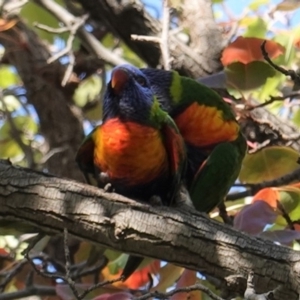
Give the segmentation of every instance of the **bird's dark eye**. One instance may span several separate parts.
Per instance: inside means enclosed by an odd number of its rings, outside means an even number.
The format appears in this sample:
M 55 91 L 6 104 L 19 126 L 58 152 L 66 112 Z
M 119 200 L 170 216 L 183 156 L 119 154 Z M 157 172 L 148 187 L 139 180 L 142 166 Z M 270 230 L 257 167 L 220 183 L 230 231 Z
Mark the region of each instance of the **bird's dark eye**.
M 146 86 L 146 82 L 145 78 L 141 77 L 142 76 L 138 76 L 137 78 L 136 76 L 136 80 L 138 84 L 142 86 Z

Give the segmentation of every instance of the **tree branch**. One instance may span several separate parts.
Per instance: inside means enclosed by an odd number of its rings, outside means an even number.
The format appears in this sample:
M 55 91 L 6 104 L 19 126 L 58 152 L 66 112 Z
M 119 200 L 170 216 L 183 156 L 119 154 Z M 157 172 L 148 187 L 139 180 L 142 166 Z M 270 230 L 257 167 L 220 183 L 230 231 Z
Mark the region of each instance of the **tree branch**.
M 195 211 L 180 211 L 166 207 L 155 207 L 134 201 L 113 193 L 106 193 L 102 190 L 95 187 L 41 173 L 26 169 L 13 166 L 8 161 L 0 161 L 0 218 L 7 220 L 21 220 L 48 232 L 62 232 L 65 227 L 70 234 L 118 250 L 138 255 L 148 256 L 200 271 L 215 277 L 223 282 L 225 277 L 234 274 L 242 275 L 245 283 L 250 270 L 254 272 L 255 276 L 256 292 L 263 293 L 272 290 L 279 285 L 283 287 L 275 299 L 298 299 L 297 291 L 300 281 L 300 254 L 290 249 L 276 245 L 269 241 L 245 235 L 225 225 L 209 219 L 205 216 Z
M 160 64 L 161 52 L 157 43 L 145 43 L 130 39 L 132 34 L 143 36 L 159 37 L 162 31 L 160 22 L 152 17 L 145 11 L 143 3 L 139 0 L 122 1 L 94 0 L 77 0 L 90 15 L 92 19 L 100 25 L 104 25 L 114 34 L 118 36 L 137 54 L 151 67 L 155 67 Z M 222 37 L 217 25 L 214 20 L 210 1 L 204 0 L 198 0 L 197 7 L 200 7 L 201 14 L 206 18 L 199 18 L 200 22 L 194 25 L 195 28 L 199 28 L 200 35 L 196 36 L 201 47 L 194 47 L 195 51 L 181 41 L 175 36 L 169 35 L 169 47 L 170 55 L 173 59 L 171 63 L 171 68 L 175 69 L 183 74 L 196 78 L 202 76 L 213 73 L 218 70 L 221 66 L 219 59 L 222 48 Z M 192 13 L 195 14 L 195 8 Z
M 127 61 L 116 55 L 109 50 L 104 47 L 96 38 L 93 34 L 89 33 L 83 27 L 79 27 L 77 31 L 78 36 L 86 47 L 95 55 L 104 61 L 112 65 L 115 65 L 127 63 Z M 76 23 L 77 18 L 61 6 L 54 1 L 50 0 L 33 0 L 40 6 L 47 10 L 52 14 L 60 21 L 64 23 L 68 27 L 72 27 L 73 24 Z

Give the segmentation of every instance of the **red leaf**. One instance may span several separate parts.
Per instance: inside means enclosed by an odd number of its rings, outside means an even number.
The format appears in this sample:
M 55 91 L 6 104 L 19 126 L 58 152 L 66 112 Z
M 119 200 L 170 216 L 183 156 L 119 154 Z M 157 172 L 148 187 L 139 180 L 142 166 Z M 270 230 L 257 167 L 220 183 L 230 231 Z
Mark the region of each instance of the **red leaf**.
M 294 224 L 294 227 L 296 231 L 300 231 L 300 224 Z
M 135 290 L 143 286 L 149 282 L 149 278 L 148 274 L 156 274 L 158 271 L 160 267 L 160 260 L 156 260 L 152 262 L 147 266 L 134 272 L 124 283 L 125 285 L 126 283 L 127 288 Z
M 263 201 L 269 204 L 272 208 L 276 209 L 277 207 L 277 200 L 279 200 L 279 193 L 277 189 L 273 188 L 265 188 L 256 193 L 252 200 L 252 203 L 256 201 Z
M 178 281 L 176 285 L 176 288 L 189 287 L 187 286 L 193 285 L 196 283 L 197 279 L 197 273 L 198 272 L 186 269 L 185 269 L 183 273 Z M 189 294 L 182 292 L 184 293 L 178 293 L 172 296 L 171 299 L 172 300 L 179 300 L 183 299 L 196 300 L 201 300 L 201 292 L 199 291 L 195 291 L 188 293 Z
M 244 64 L 247 64 L 254 61 L 263 61 L 264 59 L 260 48 L 262 43 L 263 43 L 264 39 L 249 37 L 243 37 L 239 36 L 234 42 L 230 44 L 224 49 L 221 60 L 223 65 L 226 66 L 234 62 L 240 62 Z M 270 58 L 275 58 L 284 53 L 285 49 L 284 47 L 274 41 L 268 40 L 265 46 L 265 48 Z

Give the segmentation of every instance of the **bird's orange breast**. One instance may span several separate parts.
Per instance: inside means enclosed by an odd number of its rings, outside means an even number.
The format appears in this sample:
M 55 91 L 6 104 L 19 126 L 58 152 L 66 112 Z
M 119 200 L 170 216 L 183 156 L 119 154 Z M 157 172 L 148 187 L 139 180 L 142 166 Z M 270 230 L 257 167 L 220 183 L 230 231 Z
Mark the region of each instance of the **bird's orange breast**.
M 222 111 L 221 111 L 216 108 L 198 104 L 199 103 L 195 102 L 193 104 L 186 108 L 184 112 L 175 117 L 174 119 L 185 141 L 192 145 L 199 147 L 206 147 L 221 142 L 228 141 L 232 141 L 236 139 L 238 135 L 239 130 L 239 126 L 235 120 L 225 120 L 222 115 Z
M 103 172 L 107 173 L 112 180 L 121 180 L 130 185 L 146 184 L 150 182 L 155 178 L 168 169 L 168 160 L 167 155 L 160 132 L 156 129 L 151 127 L 132 122 L 121 122 L 117 117 L 108 121 L 104 124 L 95 132 L 93 138 L 95 142 L 94 161 L 98 168 Z

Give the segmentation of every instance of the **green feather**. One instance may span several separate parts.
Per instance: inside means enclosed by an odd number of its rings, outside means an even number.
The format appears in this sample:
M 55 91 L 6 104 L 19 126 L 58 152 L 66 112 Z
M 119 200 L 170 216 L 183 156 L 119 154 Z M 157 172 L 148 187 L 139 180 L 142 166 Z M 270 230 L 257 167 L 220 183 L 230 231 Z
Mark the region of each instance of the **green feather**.
M 205 165 L 193 165 L 192 171 L 200 169 L 194 176 L 190 189 L 191 197 L 195 207 L 199 210 L 208 212 L 218 205 L 225 197 L 228 191 L 238 176 L 247 147 L 245 139 L 240 131 L 235 141 L 232 141 L 232 135 L 220 143 L 213 143 L 204 149 L 198 148 L 188 152 L 192 156 L 187 158 L 191 164 L 199 160 L 194 160 L 194 155 L 198 156 L 201 160 L 203 156 L 207 156 Z M 202 106 L 213 107 L 220 111 L 224 122 L 228 121 L 232 121 L 236 122 L 235 115 L 229 105 L 224 101 L 220 95 L 208 87 L 188 77 L 181 76 L 175 71 L 169 71 L 149 69 L 142 69 L 142 71 L 148 78 L 153 90 L 160 102 L 163 108 L 173 117 L 180 115 L 187 107 L 195 102 Z M 199 128 L 199 134 L 206 128 Z M 192 120 L 186 120 L 187 123 Z
M 221 143 L 216 146 L 201 167 L 198 173 L 195 175 L 193 183 L 190 189 L 190 195 L 194 205 L 197 210 L 203 212 L 210 212 L 223 201 L 229 190 L 235 181 L 240 171 L 242 161 L 244 157 L 247 146 L 244 138 L 241 133 L 236 141 Z
M 173 109 L 175 109 L 179 106 L 185 105 L 187 106 L 195 102 L 210 107 L 214 107 L 223 112 L 224 120 L 235 120 L 235 116 L 229 105 L 222 99 L 222 97 L 213 90 L 193 79 L 187 77 L 181 76 L 176 71 L 172 71 L 172 79 L 170 89 L 169 87 Z M 172 112 L 169 112 L 171 115 L 172 117 Z

